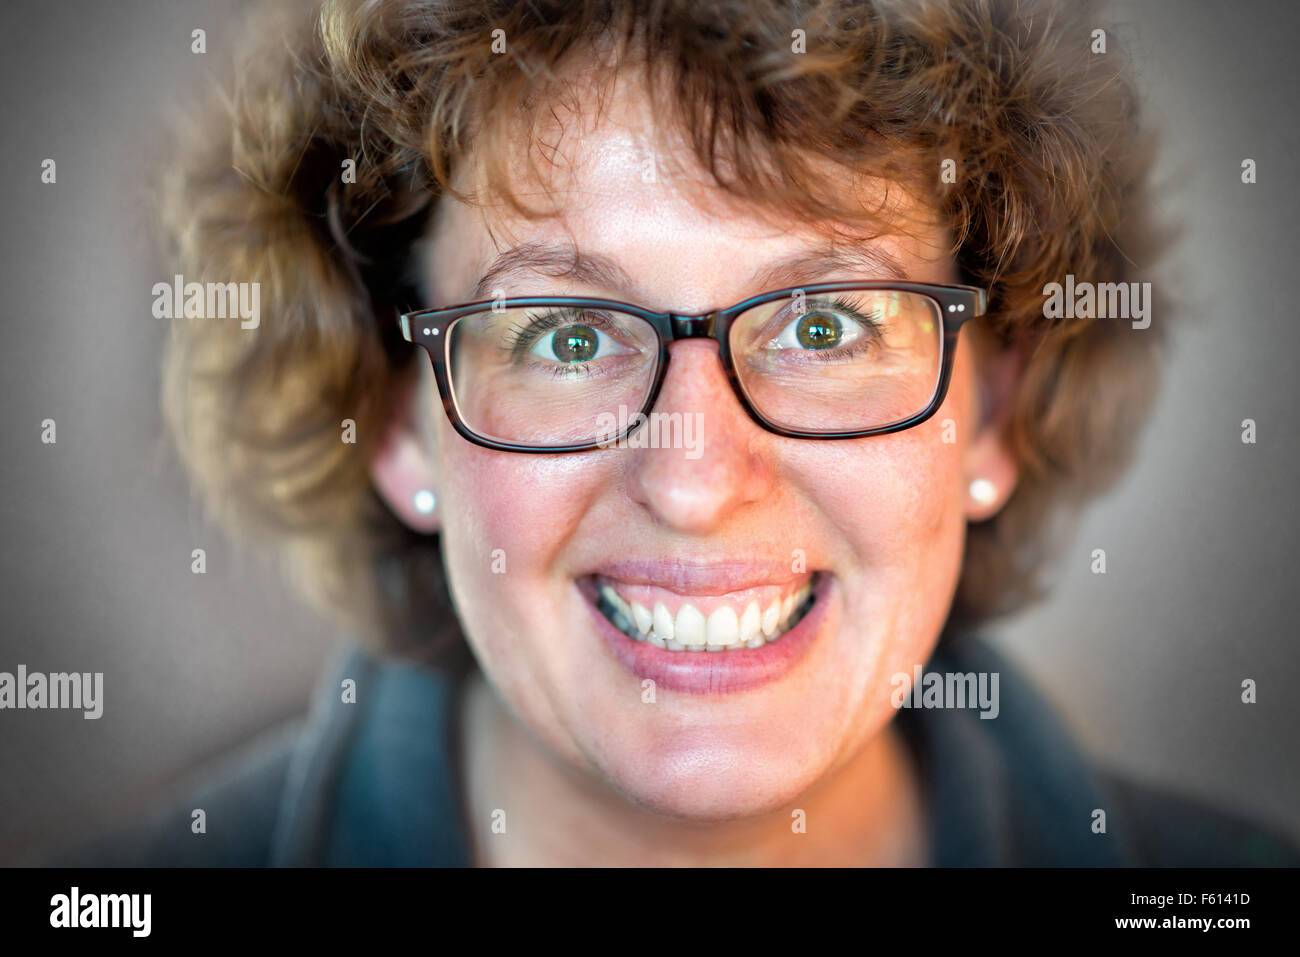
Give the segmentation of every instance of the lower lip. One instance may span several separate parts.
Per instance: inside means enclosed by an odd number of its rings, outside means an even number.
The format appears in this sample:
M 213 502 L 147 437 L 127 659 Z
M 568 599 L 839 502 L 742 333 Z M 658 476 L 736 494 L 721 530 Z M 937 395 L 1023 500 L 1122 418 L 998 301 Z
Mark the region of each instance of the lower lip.
M 830 588 L 830 576 L 819 576 L 814 605 L 800 622 L 776 641 L 755 649 L 716 651 L 668 651 L 646 641 L 636 641 L 622 633 L 596 607 L 593 597 L 583 590 L 583 598 L 595 621 L 597 630 L 617 660 L 638 679 L 652 679 L 657 686 L 674 691 L 695 694 L 728 694 L 752 689 L 778 680 L 791 672 L 813 645 L 824 621 Z

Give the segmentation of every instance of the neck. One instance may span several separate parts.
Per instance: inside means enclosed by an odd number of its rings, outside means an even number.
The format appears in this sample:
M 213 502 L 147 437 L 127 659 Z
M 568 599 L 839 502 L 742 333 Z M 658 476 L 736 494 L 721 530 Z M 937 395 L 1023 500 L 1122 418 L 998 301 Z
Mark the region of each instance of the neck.
M 462 774 L 474 863 L 485 866 L 695 866 L 917 866 L 925 863 L 925 832 L 918 779 L 910 754 L 892 721 L 853 757 L 789 805 L 750 819 L 705 823 L 679 820 L 648 812 L 617 793 L 591 771 L 576 769 L 558 759 L 505 709 L 477 668 L 470 673 L 462 700 L 463 765 Z M 494 810 L 506 810 L 506 834 L 494 833 Z M 792 831 L 793 810 L 804 811 L 805 832 Z

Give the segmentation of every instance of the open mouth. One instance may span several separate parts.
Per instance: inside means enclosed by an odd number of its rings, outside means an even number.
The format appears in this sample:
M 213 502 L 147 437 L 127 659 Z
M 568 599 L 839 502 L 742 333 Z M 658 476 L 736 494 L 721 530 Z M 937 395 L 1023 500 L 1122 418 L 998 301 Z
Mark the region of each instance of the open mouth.
M 621 582 L 598 575 L 589 576 L 586 590 L 598 611 L 620 632 L 636 642 L 646 642 L 670 651 L 707 651 L 720 652 L 759 648 L 778 641 L 808 615 L 818 601 L 820 573 L 810 573 L 801 579 L 781 585 L 760 586 L 717 596 L 685 598 L 661 587 Z

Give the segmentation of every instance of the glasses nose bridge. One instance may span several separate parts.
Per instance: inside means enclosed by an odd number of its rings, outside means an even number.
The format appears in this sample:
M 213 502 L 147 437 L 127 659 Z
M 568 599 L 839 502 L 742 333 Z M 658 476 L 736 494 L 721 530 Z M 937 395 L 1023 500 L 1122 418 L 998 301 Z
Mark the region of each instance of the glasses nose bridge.
M 710 338 L 714 336 L 721 311 L 716 310 L 709 313 L 694 315 L 670 313 L 668 316 L 672 341 L 678 341 L 683 339 Z

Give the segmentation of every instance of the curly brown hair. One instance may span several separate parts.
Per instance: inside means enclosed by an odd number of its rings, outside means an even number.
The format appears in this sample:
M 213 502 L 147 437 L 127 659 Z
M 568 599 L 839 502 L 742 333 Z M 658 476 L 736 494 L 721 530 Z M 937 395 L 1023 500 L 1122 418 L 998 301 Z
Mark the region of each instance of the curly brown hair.
M 184 461 L 206 501 L 233 530 L 273 546 L 305 593 L 363 638 L 389 650 L 426 648 L 451 615 L 436 540 L 410 531 L 384 506 L 371 485 L 367 466 L 416 356 L 391 319 L 419 296 L 406 265 L 431 211 L 473 149 L 510 138 L 511 149 L 484 149 L 475 156 L 533 155 L 519 138 L 550 111 L 567 63 L 596 59 L 612 70 L 641 64 L 667 94 L 656 115 L 673 119 L 718 185 L 756 203 L 818 218 L 848 215 L 815 159 L 922 190 L 947 218 L 964 281 L 990 288 L 990 315 L 981 321 L 1003 347 L 1026 346 L 1029 357 L 1008 424 L 1021 480 L 997 517 L 968 527 L 963 570 L 946 634 L 1023 606 L 1043 592 L 1042 572 L 1079 505 L 1108 487 L 1126 465 L 1155 391 L 1165 322 L 1137 332 L 1113 320 L 1044 318 L 1043 287 L 1053 281 L 1127 282 L 1150 265 L 1158 244 L 1145 189 L 1152 142 L 1138 125 L 1136 95 L 1113 36 L 1105 54 L 1090 49 L 1100 19 L 1093 3 L 1005 0 L 796 2 L 792 0 L 374 0 L 327 0 L 260 11 L 229 84 L 196 110 L 161 169 L 160 221 L 176 269 L 189 278 L 259 282 L 265 318 L 254 331 L 222 322 L 175 322 L 165 358 L 164 407 Z M 502 171 L 486 168 L 489 183 L 526 215 L 544 215 L 514 198 Z M 343 419 L 356 422 L 357 444 L 339 441 Z M 944 159 L 956 160 L 955 184 L 939 176 Z M 355 183 L 340 175 L 346 160 L 355 162 Z

